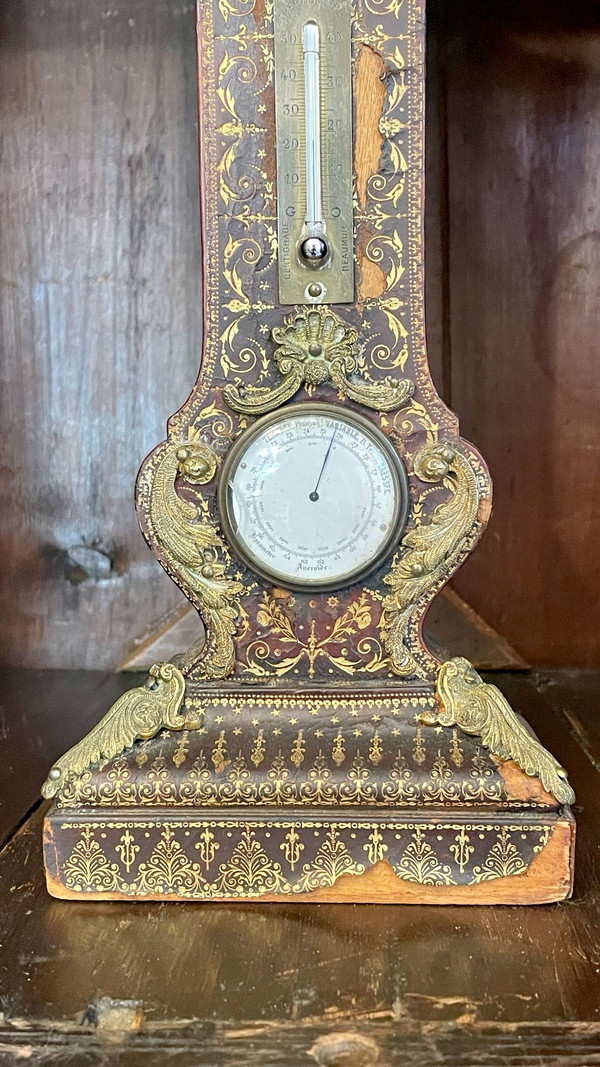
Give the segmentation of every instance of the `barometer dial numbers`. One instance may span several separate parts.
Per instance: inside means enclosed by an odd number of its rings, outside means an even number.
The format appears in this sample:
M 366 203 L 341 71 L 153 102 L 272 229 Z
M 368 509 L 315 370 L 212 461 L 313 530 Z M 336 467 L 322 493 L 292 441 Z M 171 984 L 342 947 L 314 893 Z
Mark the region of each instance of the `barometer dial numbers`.
M 354 300 L 352 157 L 351 0 L 338 0 L 334 5 L 324 0 L 274 0 L 275 90 L 276 119 L 279 293 L 281 303 L 346 303 Z
M 220 481 L 219 504 L 222 525 L 235 554 L 260 576 L 293 589 L 336 589 L 357 581 L 378 564 L 397 542 L 405 523 L 408 507 L 408 489 L 405 468 L 388 440 L 370 420 L 328 405 L 306 404 L 263 418 L 242 435 L 228 456 Z

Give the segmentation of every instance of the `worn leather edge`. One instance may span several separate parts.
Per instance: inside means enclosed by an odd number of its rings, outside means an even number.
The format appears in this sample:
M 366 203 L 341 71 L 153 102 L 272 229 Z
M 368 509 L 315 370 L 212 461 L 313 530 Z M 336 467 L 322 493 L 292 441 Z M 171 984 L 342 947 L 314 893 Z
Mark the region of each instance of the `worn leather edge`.
M 380 860 L 360 875 L 341 874 L 334 885 L 291 897 L 285 894 L 265 894 L 259 897 L 215 897 L 208 899 L 189 900 L 185 903 L 229 903 L 260 904 L 273 902 L 288 903 L 436 904 L 441 905 L 530 905 L 554 903 L 571 898 L 573 889 L 576 824 L 570 808 L 564 807 L 555 821 L 552 835 L 543 849 L 532 861 L 526 873 L 497 878 L 490 881 L 468 886 L 431 886 L 410 882 L 398 877 L 387 860 Z M 44 820 L 44 848 L 47 888 L 50 895 L 58 899 L 85 901 L 116 900 L 131 903 L 162 901 L 183 902 L 177 894 L 150 894 L 143 897 L 132 897 L 120 892 L 78 893 L 67 889 L 57 878 L 57 858 L 50 818 L 48 814 Z

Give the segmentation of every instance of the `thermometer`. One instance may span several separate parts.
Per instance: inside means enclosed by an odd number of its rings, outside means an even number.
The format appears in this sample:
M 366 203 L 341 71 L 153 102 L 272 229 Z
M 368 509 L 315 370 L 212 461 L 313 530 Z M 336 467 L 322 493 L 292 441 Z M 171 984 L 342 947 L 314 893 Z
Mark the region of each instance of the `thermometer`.
M 309 260 L 314 253 L 315 258 L 323 259 L 327 255 L 328 249 L 324 233 L 321 172 L 322 165 L 321 152 L 320 65 L 319 43 L 320 38 L 318 25 L 313 21 L 308 21 L 303 29 L 305 133 L 306 157 L 306 227 L 319 232 L 319 237 L 307 238 L 300 249 L 300 255 Z M 310 250 L 313 246 L 322 250 L 320 256 Z
M 353 220 L 352 209 L 352 96 L 350 40 L 351 22 L 350 0 L 274 0 L 276 134 L 277 147 L 278 258 L 280 303 L 346 303 L 354 300 Z

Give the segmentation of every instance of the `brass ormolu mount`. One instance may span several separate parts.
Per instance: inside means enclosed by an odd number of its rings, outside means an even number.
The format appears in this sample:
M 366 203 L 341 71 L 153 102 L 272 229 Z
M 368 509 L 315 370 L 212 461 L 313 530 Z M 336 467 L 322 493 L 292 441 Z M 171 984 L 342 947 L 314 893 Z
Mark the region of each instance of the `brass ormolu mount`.
M 467 733 L 479 736 L 484 746 L 501 759 L 514 761 L 525 773 L 539 778 L 547 791 L 563 804 L 571 804 L 575 798 L 565 771 L 556 760 L 521 723 L 501 693 L 495 686 L 485 683 L 464 657 L 444 662 L 440 668 L 437 685 L 439 712 L 423 712 L 421 719 L 425 725 L 457 726 Z M 185 680 L 180 670 L 171 663 L 161 663 L 151 667 L 147 685 L 129 690 L 118 699 L 98 725 L 80 742 L 66 753 L 51 770 L 42 790 L 44 798 L 53 798 L 65 785 L 102 760 L 108 760 L 122 753 L 138 739 L 150 739 L 163 728 L 176 731 L 195 729 L 201 726 L 204 714 L 196 709 L 189 715 L 179 713 L 185 696 Z M 206 695 L 206 705 L 210 706 L 210 690 Z

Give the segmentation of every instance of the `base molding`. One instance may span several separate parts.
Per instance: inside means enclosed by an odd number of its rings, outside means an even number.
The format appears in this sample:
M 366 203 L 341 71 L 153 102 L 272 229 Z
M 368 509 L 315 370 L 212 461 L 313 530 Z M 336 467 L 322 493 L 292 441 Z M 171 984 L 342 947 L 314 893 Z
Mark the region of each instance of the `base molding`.
M 571 895 L 575 822 L 568 808 L 542 813 L 503 813 L 452 808 L 444 811 L 313 811 L 209 812 L 204 809 L 187 809 L 185 813 L 156 808 L 148 812 L 106 809 L 80 812 L 52 807 L 45 820 L 44 849 L 49 893 L 61 899 L 166 901 L 266 901 L 446 904 L 539 904 L 563 900 Z

